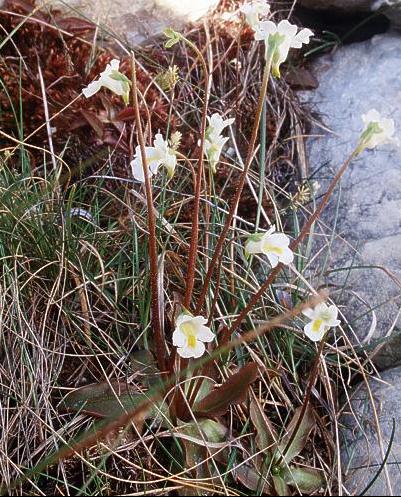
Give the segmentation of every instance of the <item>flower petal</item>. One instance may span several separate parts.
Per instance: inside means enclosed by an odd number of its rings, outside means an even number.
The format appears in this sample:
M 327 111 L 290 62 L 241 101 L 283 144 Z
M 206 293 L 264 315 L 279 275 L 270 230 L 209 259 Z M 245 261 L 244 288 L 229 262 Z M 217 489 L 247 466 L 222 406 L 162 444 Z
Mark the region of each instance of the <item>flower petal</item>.
M 158 153 L 159 153 L 162 155 L 166 154 L 168 150 L 168 146 L 166 141 L 165 141 L 160 133 L 157 133 L 155 136 L 154 142 L 154 146 Z
M 178 327 L 182 324 L 189 321 L 192 321 L 193 317 L 192 315 L 184 313 L 182 313 L 177 317 L 176 322 L 176 327 Z
M 198 331 L 197 338 L 199 340 L 203 342 L 211 342 L 214 340 L 215 336 L 215 335 L 209 328 L 205 326 L 201 326 Z
M 245 250 L 246 254 L 255 254 L 262 253 L 262 240 L 256 241 L 252 240 L 248 240 L 245 245 Z
M 201 316 L 193 316 L 191 320 L 195 326 L 202 326 L 206 324 L 208 320 L 205 317 Z
M 120 62 L 118 59 L 113 59 L 110 63 L 110 67 L 112 70 L 117 71 L 119 70 L 119 66 Z
M 177 158 L 175 154 L 173 153 L 167 153 L 166 158 L 166 159 L 163 163 L 167 170 L 168 174 L 169 177 L 172 178 L 174 174 L 176 168 L 177 162 Z
M 123 95 L 126 91 L 125 87 L 122 83 L 122 81 L 114 79 L 109 77 L 106 77 L 101 80 L 103 86 L 119 96 Z
M 315 316 L 315 312 L 314 309 L 310 308 L 307 308 L 303 310 L 302 313 L 304 315 L 310 319 L 313 320 Z
M 294 254 L 292 250 L 288 247 L 286 248 L 285 248 L 283 253 L 279 258 L 281 263 L 288 265 L 292 263 L 294 259 Z
M 274 268 L 278 265 L 279 261 L 279 257 L 275 254 L 270 252 L 266 254 L 268 258 L 272 268 Z
M 305 28 L 300 31 L 293 39 L 291 43 L 291 47 L 294 48 L 301 48 L 303 44 L 308 44 L 310 41 L 310 37 L 312 37 L 314 33 L 309 29 Z
M 187 338 L 185 334 L 177 327 L 173 333 L 172 340 L 174 346 L 179 347 L 186 347 L 187 345 Z
M 206 349 L 206 348 L 203 342 L 197 341 L 195 345 L 195 347 L 190 347 L 186 346 L 184 347 L 180 347 L 177 349 L 177 353 L 183 358 L 197 358 L 201 357 L 204 353 Z
M 362 115 L 362 119 L 365 125 L 366 124 L 367 125 L 371 123 L 372 122 L 378 122 L 381 120 L 381 116 L 379 112 L 375 109 L 370 109 L 367 113 Z
M 314 342 L 316 342 L 320 341 L 328 330 L 328 327 L 324 327 L 324 326 L 320 327 L 318 331 L 314 331 L 312 328 L 313 325 L 313 321 L 304 326 L 304 331 L 306 336 Z
M 142 164 L 142 161 L 140 157 L 135 157 L 130 163 L 134 179 L 140 182 L 144 183 L 145 181 L 145 177 Z
M 328 307 L 328 311 L 330 314 L 331 320 L 336 320 L 338 315 L 338 308 L 333 304 Z
M 177 354 L 183 358 L 190 358 L 194 357 L 193 354 L 193 350 L 195 349 L 188 347 L 180 347 L 182 348 L 177 348 Z
M 82 90 L 83 95 L 87 98 L 89 98 L 98 92 L 101 88 L 101 82 L 98 80 L 91 82 L 87 87 Z
M 196 345 L 192 350 L 192 357 L 194 358 L 198 358 L 202 356 L 205 352 L 206 348 L 203 342 L 202 341 L 198 341 L 197 340 Z
M 266 40 L 269 36 L 269 35 L 273 34 L 277 32 L 277 27 L 275 23 L 271 21 L 262 21 L 253 27 L 255 34 L 254 36 L 255 40 Z
M 267 232 L 264 238 L 268 243 L 270 243 L 275 246 L 282 247 L 288 247 L 290 243 L 290 240 L 288 236 L 283 233 L 273 233 L 268 235 L 268 238 L 267 236 Z
M 284 41 L 279 45 L 278 50 L 279 56 L 278 60 L 276 64 L 278 67 L 287 60 L 290 48 L 291 48 L 290 41 L 289 39 Z
M 277 26 L 277 30 L 280 34 L 284 35 L 290 39 L 292 39 L 296 34 L 298 29 L 296 25 L 291 24 L 288 20 L 281 20 Z
M 329 309 L 326 303 L 324 302 L 320 302 L 322 303 L 317 304 L 314 309 L 316 314 L 316 315 L 320 315 L 329 311 Z

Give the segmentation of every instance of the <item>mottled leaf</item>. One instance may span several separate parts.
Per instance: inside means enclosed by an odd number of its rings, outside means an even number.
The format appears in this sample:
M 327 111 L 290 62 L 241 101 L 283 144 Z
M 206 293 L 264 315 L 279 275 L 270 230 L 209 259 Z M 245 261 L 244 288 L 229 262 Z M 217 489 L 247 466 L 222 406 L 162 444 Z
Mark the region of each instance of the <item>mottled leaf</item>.
M 258 366 L 254 363 L 250 363 L 242 368 L 228 379 L 225 383 L 205 397 L 205 398 L 194 406 L 194 411 L 197 415 L 202 416 L 211 417 L 223 415 L 231 405 L 239 404 L 245 400 L 249 385 L 256 379 L 258 372 Z
M 179 427 L 178 432 L 186 435 L 192 439 L 191 443 L 205 446 L 205 442 L 209 442 L 212 444 L 217 444 L 225 441 L 228 429 L 222 424 L 216 421 L 209 419 L 202 419 L 196 422 L 186 423 Z
M 99 138 L 103 138 L 104 128 L 103 124 L 101 121 L 96 115 L 96 114 L 87 110 L 81 109 L 81 113 L 87 122 L 93 129 Z
M 284 459 L 287 464 L 302 451 L 306 444 L 310 432 L 315 424 L 314 413 L 312 408 L 308 407 L 305 412 L 304 416 L 295 436 L 287 450 L 288 444 L 292 438 L 294 430 L 297 426 L 299 417 L 301 413 L 302 407 L 297 408 L 293 417 L 287 428 L 286 434 L 282 438 L 278 447 L 277 454 L 278 459 L 286 450 Z
M 66 410 L 84 413 L 99 418 L 117 417 L 128 411 L 136 408 L 146 401 L 146 396 L 125 383 L 113 381 L 110 386 L 108 382 L 104 382 L 96 384 L 92 384 L 73 391 L 66 396 L 61 404 Z M 162 414 L 166 415 L 166 412 L 161 413 L 158 405 L 150 406 L 146 417 L 152 418 Z M 167 408 L 161 408 L 165 411 Z
M 149 388 L 156 386 L 161 382 L 161 374 L 157 366 L 156 360 L 151 352 L 147 350 L 138 350 L 131 354 L 130 355 L 130 364 L 132 372 L 137 374 L 134 380 L 141 382 L 145 386 Z
M 209 462 L 203 462 L 208 458 L 209 454 L 219 450 L 213 445 L 225 442 L 228 429 L 223 425 L 213 420 L 208 419 L 204 419 L 197 422 L 188 423 L 180 427 L 176 435 L 181 441 L 184 448 L 185 456 L 185 465 L 187 469 L 192 468 L 194 477 L 198 480 L 208 478 L 210 484 L 214 471 L 214 466 Z M 205 495 L 205 489 L 199 490 L 195 487 L 186 487 L 178 493 L 181 495 Z
M 274 446 L 278 438 L 274 428 L 272 424 L 267 417 L 262 407 L 254 395 L 250 407 L 250 416 L 257 433 L 256 436 L 256 444 L 259 449 L 263 451 L 267 448 L 273 449 Z
M 158 370 L 156 361 L 152 353 L 148 350 L 144 349 L 145 350 L 138 350 L 130 354 L 129 359 L 130 357 L 130 361 L 131 371 L 144 374 L 148 373 L 155 374 L 159 371 Z
M 273 488 L 271 481 L 267 480 L 266 475 L 263 475 L 254 468 L 254 467 L 247 463 L 240 465 L 233 470 L 236 480 L 238 481 L 247 488 L 252 491 L 264 494 L 271 495 Z
M 287 484 L 293 486 L 302 493 L 309 494 L 318 490 L 324 484 L 324 480 L 322 472 L 311 468 L 307 468 L 291 467 L 286 470 L 283 477 Z
M 281 476 L 273 476 L 273 480 L 274 488 L 278 496 L 285 497 L 290 496 L 291 492 L 289 487 L 286 483 Z

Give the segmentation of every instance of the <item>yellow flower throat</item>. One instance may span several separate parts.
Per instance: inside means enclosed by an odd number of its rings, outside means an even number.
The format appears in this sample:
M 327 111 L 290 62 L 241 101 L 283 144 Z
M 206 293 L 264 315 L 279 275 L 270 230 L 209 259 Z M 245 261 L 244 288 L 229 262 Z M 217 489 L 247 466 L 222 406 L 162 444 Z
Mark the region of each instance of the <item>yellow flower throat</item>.
M 278 255 L 282 255 L 283 254 L 283 250 L 282 248 L 269 243 L 265 243 L 263 246 L 264 251 L 268 253 L 274 253 Z
M 322 324 L 323 320 L 321 319 L 317 319 L 313 321 L 312 327 L 312 331 L 314 332 L 318 332 Z
M 197 347 L 196 346 L 197 339 L 196 338 L 196 330 L 192 324 L 187 322 L 181 325 L 181 328 L 184 334 L 187 338 L 188 347 L 193 348 Z

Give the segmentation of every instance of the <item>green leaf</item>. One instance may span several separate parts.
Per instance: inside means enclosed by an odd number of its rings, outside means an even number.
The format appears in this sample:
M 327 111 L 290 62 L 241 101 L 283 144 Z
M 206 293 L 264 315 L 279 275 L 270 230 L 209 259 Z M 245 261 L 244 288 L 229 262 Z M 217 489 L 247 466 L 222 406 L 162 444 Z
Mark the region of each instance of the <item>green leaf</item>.
M 324 483 L 324 479 L 321 471 L 315 469 L 309 468 L 290 467 L 284 471 L 283 477 L 287 484 L 296 487 L 296 489 L 303 493 L 309 494 L 316 491 L 321 488 Z
M 270 495 L 272 494 L 273 486 L 270 480 L 266 479 L 266 475 L 263 475 L 248 463 L 245 463 L 235 468 L 233 471 L 237 480 L 243 485 L 251 491 L 260 493 Z
M 179 427 L 178 432 L 183 433 L 193 439 L 192 443 L 205 446 L 205 442 L 220 443 L 226 440 L 228 430 L 224 425 L 216 421 L 209 419 L 202 419 L 196 422 L 187 423 Z
M 278 439 L 277 435 L 273 426 L 269 420 L 266 416 L 264 411 L 262 407 L 255 396 L 254 397 L 251 402 L 250 409 L 250 416 L 257 433 L 256 438 L 256 445 L 261 451 L 265 451 L 267 447 L 268 448 L 273 449 L 275 444 Z
M 288 486 L 281 476 L 273 476 L 273 480 L 274 488 L 278 496 L 284 497 L 292 495 Z
M 130 354 L 130 364 L 132 372 L 136 373 L 147 374 L 154 374 L 159 373 L 156 361 L 152 353 L 148 350 L 144 349 L 145 350 L 138 350 Z
M 284 460 L 287 464 L 303 450 L 306 444 L 310 432 L 315 424 L 314 413 L 311 407 L 308 406 L 306 410 L 303 418 L 295 436 L 287 450 L 288 444 L 292 438 L 294 430 L 298 424 L 298 420 L 302 410 L 302 407 L 297 408 L 293 417 L 288 426 L 286 433 L 280 442 L 277 451 L 277 458 L 281 458 L 281 455 L 286 451 L 284 458 Z
M 99 418 L 116 418 L 129 410 L 132 410 L 138 407 L 146 401 L 146 395 L 137 391 L 134 387 L 130 386 L 122 382 L 114 381 L 110 383 L 104 382 L 96 384 L 92 384 L 73 391 L 65 397 L 61 404 L 66 410 L 71 411 L 84 413 Z M 146 413 L 145 418 L 154 418 L 167 415 L 166 407 L 161 411 L 158 405 L 149 406 L 149 411 Z
M 214 467 L 210 462 L 202 462 L 207 459 L 209 454 L 214 452 L 219 449 L 213 446 L 213 444 L 226 442 L 228 429 L 223 425 L 213 420 L 208 419 L 204 419 L 197 422 L 188 423 L 178 428 L 178 433 L 175 434 L 181 441 L 184 448 L 186 469 L 193 468 L 193 477 L 199 480 L 207 478 L 210 480 L 213 473 Z M 180 495 L 205 495 L 205 491 L 196 489 L 196 487 L 187 487 L 180 491 Z
M 250 363 L 242 368 L 236 373 L 230 377 L 227 381 L 218 388 L 212 392 L 194 406 L 194 413 L 199 416 L 212 417 L 223 415 L 231 405 L 239 404 L 245 400 L 249 385 L 256 379 L 258 372 L 258 366 L 254 363 Z
M 164 35 L 169 39 L 165 42 L 165 46 L 166 48 L 170 48 L 173 46 L 181 40 L 181 34 L 175 31 L 171 28 L 166 28 L 164 31 Z
M 196 396 L 195 403 L 199 403 L 202 400 L 208 395 L 210 394 L 213 389 L 214 383 L 210 378 L 206 377 L 202 379 L 202 382 L 198 392 Z M 190 382 L 187 383 L 189 389 Z
M 154 387 L 158 385 L 162 382 L 162 377 L 157 365 L 156 361 L 153 355 L 150 351 L 146 350 L 138 350 L 131 354 L 130 355 L 130 361 L 131 371 L 136 374 L 135 381 L 138 381 L 148 388 Z

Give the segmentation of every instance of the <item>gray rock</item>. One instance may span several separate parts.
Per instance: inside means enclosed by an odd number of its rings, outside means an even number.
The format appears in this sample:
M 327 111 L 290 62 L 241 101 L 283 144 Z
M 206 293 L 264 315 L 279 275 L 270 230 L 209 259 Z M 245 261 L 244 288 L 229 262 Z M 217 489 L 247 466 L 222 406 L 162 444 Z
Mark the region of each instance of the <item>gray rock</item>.
M 401 458 L 401 366 L 384 372 L 381 376 L 382 383 L 377 380 L 370 380 L 370 387 L 376 407 L 382 443 L 380 444 L 375 422 L 374 411 L 366 385 L 361 385 L 350 394 L 352 409 L 347 407 L 346 412 L 341 421 L 343 441 L 342 446 L 342 466 L 344 470 L 345 486 L 351 495 L 360 495 L 373 479 L 383 465 L 384 455 L 389 451 L 386 468 L 392 489 L 387 485 L 386 471 L 382 470 L 375 482 L 364 495 L 400 495 L 401 483 L 401 473 L 399 465 Z M 393 443 L 389 444 L 393 437 Z
M 182 28 L 186 23 L 198 20 L 218 4 L 218 0 L 111 0 L 54 0 L 50 5 L 69 13 L 69 15 L 82 15 L 92 20 L 116 35 L 124 39 L 131 45 L 136 45 L 162 33 L 167 26 L 177 30 Z M 38 0 L 38 3 L 50 4 L 44 0 Z
M 362 347 L 374 348 L 380 343 L 374 360 L 380 369 L 401 363 L 400 311 L 401 279 L 401 148 L 393 145 L 384 145 L 376 150 L 363 152 L 361 156 L 352 163 L 342 180 L 341 189 L 327 207 L 323 219 L 337 233 L 329 251 L 329 269 L 337 268 L 337 272 L 328 275 L 326 282 L 345 288 L 336 292 L 336 296 L 343 301 L 345 314 L 349 319 Z M 375 37 L 370 41 L 341 48 L 332 55 L 323 57 L 316 62 L 314 70 L 319 82 L 319 88 L 313 92 L 305 92 L 300 96 L 316 110 L 332 133 L 327 133 L 320 129 L 313 130 L 313 134 L 324 134 L 321 138 L 310 139 L 308 144 L 310 167 L 311 171 L 324 187 L 356 145 L 362 128 L 361 115 L 374 107 L 385 116 L 393 118 L 401 139 L 401 36 L 388 34 Z M 319 284 L 325 279 L 320 275 Z
M 373 7 L 375 10 L 380 8 L 382 12 L 384 12 L 391 21 L 393 27 L 397 29 L 401 29 L 401 0 L 376 0 L 376 1 Z

